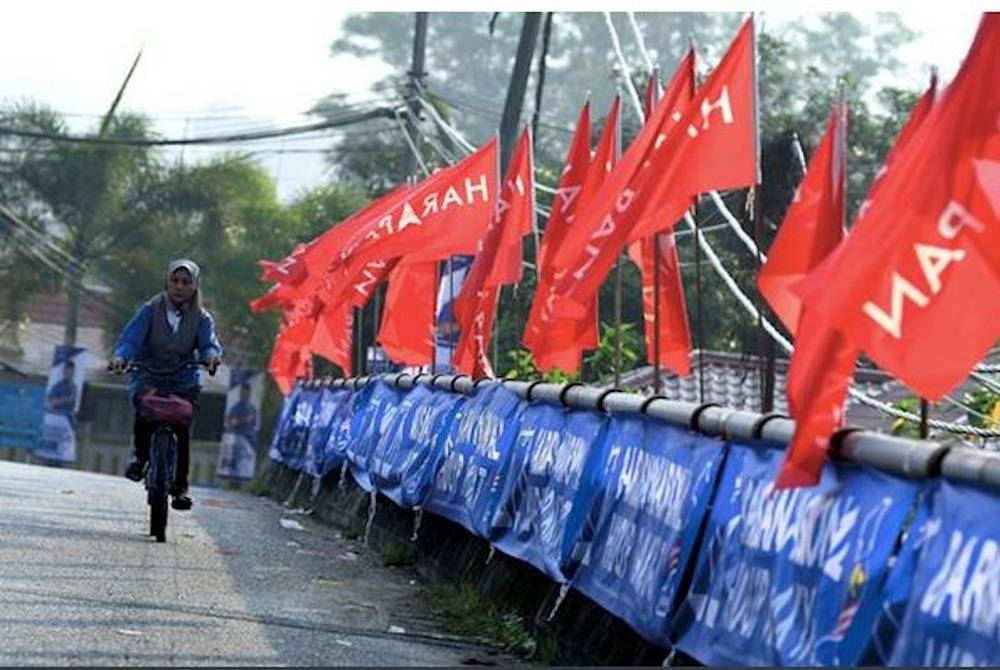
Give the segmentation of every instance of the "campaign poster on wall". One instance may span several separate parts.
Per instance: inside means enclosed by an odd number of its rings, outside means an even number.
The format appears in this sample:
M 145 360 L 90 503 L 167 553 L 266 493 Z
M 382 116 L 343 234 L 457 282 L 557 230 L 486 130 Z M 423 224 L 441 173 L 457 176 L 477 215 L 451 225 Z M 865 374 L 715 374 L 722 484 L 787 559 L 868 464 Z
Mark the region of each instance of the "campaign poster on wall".
M 85 371 L 85 348 L 60 345 L 55 348 L 44 397 L 44 413 L 40 432 L 34 455 L 37 460 L 54 464 L 72 464 L 76 462 L 76 419 L 80 404 Z
M 260 426 L 260 408 L 263 391 L 263 372 L 256 370 L 235 368 L 231 370 L 224 422 L 216 474 L 220 479 L 243 480 L 252 479 L 255 473 L 257 450 Z

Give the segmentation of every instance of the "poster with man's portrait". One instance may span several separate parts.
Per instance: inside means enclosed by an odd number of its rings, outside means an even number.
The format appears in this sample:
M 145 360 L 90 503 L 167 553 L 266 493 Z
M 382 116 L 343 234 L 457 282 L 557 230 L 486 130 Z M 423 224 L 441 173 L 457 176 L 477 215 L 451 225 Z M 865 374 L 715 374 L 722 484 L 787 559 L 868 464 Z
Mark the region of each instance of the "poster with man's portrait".
M 82 388 L 85 375 L 85 348 L 60 345 L 55 349 L 44 398 L 44 413 L 38 441 L 34 453 L 36 459 L 45 462 L 64 464 L 72 464 L 76 462 L 76 416 L 81 402 Z
M 263 391 L 263 373 L 257 370 L 239 369 L 231 369 L 225 416 L 216 475 L 221 479 L 248 480 L 254 477 L 256 465 L 256 455 L 260 426 L 260 408 Z

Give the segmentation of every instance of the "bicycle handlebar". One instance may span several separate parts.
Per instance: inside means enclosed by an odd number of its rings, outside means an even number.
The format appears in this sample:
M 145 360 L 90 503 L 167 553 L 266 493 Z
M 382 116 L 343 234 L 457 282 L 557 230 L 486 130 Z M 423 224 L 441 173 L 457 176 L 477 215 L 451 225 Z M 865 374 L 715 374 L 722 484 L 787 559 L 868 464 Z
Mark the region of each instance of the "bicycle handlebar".
M 185 361 L 175 366 L 168 368 L 155 368 L 140 361 L 132 360 L 127 362 L 123 372 L 131 372 L 137 370 L 144 371 L 154 376 L 169 376 L 187 368 L 195 369 L 200 367 L 204 367 L 210 371 L 210 374 L 214 376 L 214 371 L 211 370 L 206 362 L 202 361 L 195 362 L 189 361 Z M 112 369 L 112 373 L 117 372 Z

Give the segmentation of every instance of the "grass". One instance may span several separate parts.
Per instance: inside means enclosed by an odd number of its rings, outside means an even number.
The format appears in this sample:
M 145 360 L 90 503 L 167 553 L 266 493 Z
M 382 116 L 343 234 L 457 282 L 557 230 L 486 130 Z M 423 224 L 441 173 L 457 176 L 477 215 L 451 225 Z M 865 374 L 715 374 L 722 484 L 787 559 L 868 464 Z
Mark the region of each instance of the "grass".
M 253 479 L 246 484 L 245 491 L 253 495 L 268 497 L 272 491 L 272 482 L 268 470 L 264 469 Z
M 384 547 L 380 547 L 376 553 L 380 564 L 385 567 L 395 567 L 413 565 L 415 561 L 415 549 L 414 545 L 407 543 L 394 541 L 390 541 Z
M 463 636 L 487 639 L 506 651 L 543 664 L 550 664 L 555 658 L 554 641 L 543 638 L 540 642 L 532 633 L 522 616 L 514 612 L 498 612 L 483 594 L 470 584 L 458 586 L 448 585 L 438 585 L 431 588 L 430 601 L 433 608 L 443 617 L 446 627 L 452 632 Z

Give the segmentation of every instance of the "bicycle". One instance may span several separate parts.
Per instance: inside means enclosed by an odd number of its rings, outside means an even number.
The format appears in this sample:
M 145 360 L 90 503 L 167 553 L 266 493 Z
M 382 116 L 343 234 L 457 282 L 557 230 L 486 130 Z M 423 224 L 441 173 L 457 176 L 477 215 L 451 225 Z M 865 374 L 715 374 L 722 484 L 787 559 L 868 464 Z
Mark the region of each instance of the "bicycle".
M 154 385 L 139 397 L 139 413 L 146 419 L 154 423 L 156 427 L 150 441 L 148 465 L 145 474 L 145 486 L 147 493 L 147 503 L 150 508 L 150 524 L 149 535 L 154 536 L 157 542 L 165 542 L 169 508 L 168 497 L 176 475 L 178 444 L 176 428 L 188 428 L 193 418 L 194 408 L 192 403 L 180 395 L 158 391 L 156 386 L 169 389 L 169 383 Z M 149 374 L 152 382 L 164 381 L 172 375 L 188 367 L 201 367 L 203 363 L 185 362 L 170 369 L 157 369 L 132 360 L 125 371 L 143 370 Z

